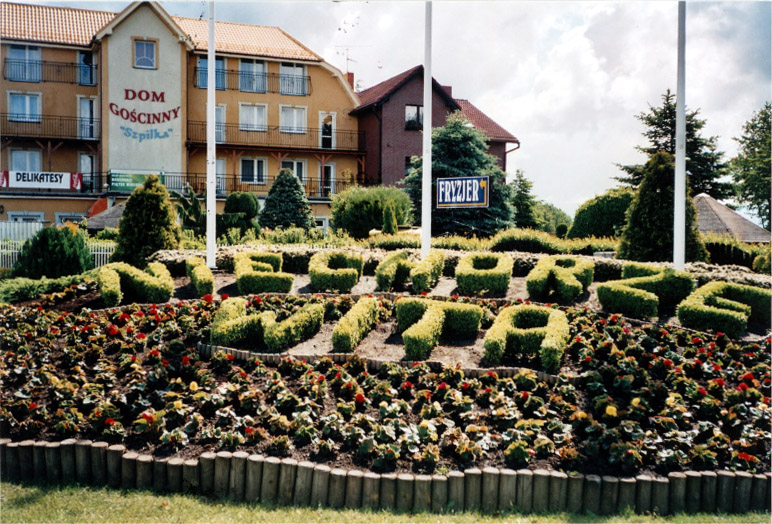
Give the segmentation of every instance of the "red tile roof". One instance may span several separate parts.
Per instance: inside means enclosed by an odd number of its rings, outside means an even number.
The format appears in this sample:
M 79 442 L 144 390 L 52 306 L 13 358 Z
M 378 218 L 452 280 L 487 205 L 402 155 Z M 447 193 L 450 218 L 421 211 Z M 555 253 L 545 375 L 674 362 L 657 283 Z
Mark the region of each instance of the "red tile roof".
M 360 111 L 369 107 L 382 101 L 399 88 L 416 73 L 423 70 L 423 66 L 418 65 L 369 88 L 358 93 L 361 103 L 354 111 Z
M 455 99 L 465 117 L 470 121 L 475 128 L 481 130 L 487 135 L 489 139 L 496 141 L 503 141 L 519 144 L 519 140 L 467 100 L 463 99 Z

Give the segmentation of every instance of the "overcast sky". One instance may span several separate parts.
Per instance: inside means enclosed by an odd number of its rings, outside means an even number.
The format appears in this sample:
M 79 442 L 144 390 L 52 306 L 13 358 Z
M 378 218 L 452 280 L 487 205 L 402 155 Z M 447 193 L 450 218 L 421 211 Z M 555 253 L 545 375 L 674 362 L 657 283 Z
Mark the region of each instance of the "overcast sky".
M 572 1 L 433 1 L 433 77 L 443 85 L 452 85 L 455 98 L 466 98 L 521 140 L 522 147 L 508 156 L 508 171 L 522 169 L 533 184 L 534 196 L 554 204 L 571 214 L 581 202 L 616 185 L 617 163 L 641 163 L 646 160 L 633 146 L 644 144 L 641 124 L 633 116 L 660 102 L 661 94 L 676 87 L 677 1 L 576 2 Z M 730 157 L 738 151 L 733 137 L 740 136 L 743 123 L 771 97 L 771 2 L 687 2 L 686 33 L 686 104 L 691 109 L 698 109 L 707 121 L 705 134 L 718 137 L 719 148 Z M 354 72 L 359 86 L 364 89 L 423 62 L 424 3 L 420 1 L 329 1 L 216 2 L 217 20 L 279 26 L 341 70 Z M 172 15 L 207 17 L 206 2 L 165 2 L 161 3 Z M 49 4 L 119 11 L 129 2 L 56 2 Z

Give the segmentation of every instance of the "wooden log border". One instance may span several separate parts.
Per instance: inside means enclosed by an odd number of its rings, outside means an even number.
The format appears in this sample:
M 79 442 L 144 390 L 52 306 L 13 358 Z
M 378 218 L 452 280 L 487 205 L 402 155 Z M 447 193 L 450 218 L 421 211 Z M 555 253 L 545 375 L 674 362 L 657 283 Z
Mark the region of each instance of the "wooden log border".
M 56 453 L 73 442 L 24 441 L 24 445 L 0 438 L 0 474 L 10 482 L 38 480 L 50 484 L 78 481 L 88 485 L 94 478 L 73 479 L 72 473 L 93 471 L 95 456 L 104 454 L 106 459 L 96 477 L 106 474 L 107 486 L 126 489 L 152 489 L 157 492 L 180 491 L 241 501 L 352 508 L 387 508 L 405 512 L 457 513 L 466 510 L 490 512 L 513 510 L 525 512 L 565 509 L 574 513 L 600 512 L 611 515 L 633 510 L 641 513 L 656 511 L 665 514 L 676 512 L 770 512 L 769 494 L 772 489 L 772 475 L 725 471 L 672 473 L 667 477 L 621 477 L 571 474 L 542 470 L 517 470 L 490 467 L 451 472 L 446 475 L 379 474 L 336 468 L 330 472 L 329 466 L 240 452 L 203 453 L 198 459 L 158 458 L 129 451 L 123 445 L 105 446 L 104 442 L 78 441 L 81 453 Z M 19 457 L 21 450 L 45 450 L 44 459 L 34 464 L 40 471 L 31 472 L 23 479 L 19 473 Z

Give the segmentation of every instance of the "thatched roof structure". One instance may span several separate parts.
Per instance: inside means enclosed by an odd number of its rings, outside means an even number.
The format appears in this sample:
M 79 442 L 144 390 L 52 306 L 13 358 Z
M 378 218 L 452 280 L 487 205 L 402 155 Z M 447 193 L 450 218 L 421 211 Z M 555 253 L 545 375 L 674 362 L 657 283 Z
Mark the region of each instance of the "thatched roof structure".
M 88 224 L 87 229 L 90 231 L 97 231 L 102 230 L 108 227 L 117 228 L 125 208 L 125 201 L 113 206 L 100 213 L 99 213 L 88 219 Z
M 750 243 L 770 243 L 770 232 L 747 219 L 705 193 L 701 193 L 693 198 L 697 208 L 698 228 L 701 233 L 713 233 L 721 235 L 730 235 L 743 242 Z

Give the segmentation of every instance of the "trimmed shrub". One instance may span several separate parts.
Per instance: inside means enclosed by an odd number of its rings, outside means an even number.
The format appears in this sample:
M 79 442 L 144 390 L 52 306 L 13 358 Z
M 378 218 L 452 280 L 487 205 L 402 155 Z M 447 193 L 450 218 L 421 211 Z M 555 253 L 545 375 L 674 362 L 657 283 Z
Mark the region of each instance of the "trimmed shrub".
M 547 301 L 554 294 L 555 300 L 563 302 L 573 302 L 587 289 L 594 279 L 594 266 L 592 262 L 572 257 L 556 256 L 542 257 L 526 278 L 526 285 L 529 297 L 534 300 Z
M 264 327 L 275 322 L 275 312 L 269 311 L 251 315 L 247 313 L 247 300 L 240 297 L 227 298 L 220 306 L 213 318 L 210 339 L 212 344 L 226 346 L 235 346 L 247 342 L 262 342 L 264 337 Z
M 311 284 L 316 291 L 334 290 L 343 293 L 349 292 L 356 284 L 361 276 L 364 263 L 363 257 L 358 254 L 339 251 L 318 252 L 310 258 L 308 268 Z
M 375 271 L 378 291 L 389 291 L 394 288 L 398 289 L 402 289 L 409 278 L 411 269 L 414 265 L 409 259 L 409 252 L 405 251 L 397 251 L 386 256 L 378 265 Z
M 574 220 L 568 233 L 568 238 L 581 238 L 593 236 L 598 237 L 614 237 L 620 234 L 625 225 L 625 214 L 634 197 L 634 190 L 626 188 L 613 188 L 600 195 L 596 196 L 580 205 L 575 214 Z
M 512 258 L 506 254 L 471 253 L 461 257 L 456 267 L 455 276 L 459 292 L 464 295 L 472 295 L 487 292 L 495 296 L 504 296 L 508 290 L 514 262 Z
M 533 356 L 538 354 L 543 368 L 548 371 L 553 372 L 559 369 L 565 347 L 570 335 L 569 323 L 565 313 L 557 309 L 531 305 L 520 305 L 503 309 L 486 334 L 484 342 L 485 356 L 489 363 L 493 365 L 509 361 L 521 356 Z
M 241 252 L 234 256 L 234 271 L 236 276 L 237 286 L 240 294 L 252 294 L 272 292 L 287 293 L 291 291 L 294 280 L 293 275 L 279 271 L 282 267 L 282 253 Z
M 198 257 L 192 257 L 186 260 L 186 272 L 196 290 L 196 292 L 199 297 L 206 294 L 210 294 L 214 292 L 214 278 L 211 269 L 207 267 L 205 259 Z
M 297 227 L 307 231 L 315 226 L 311 209 L 301 181 L 290 169 L 282 168 L 270 189 L 262 211 L 259 216 L 259 223 L 261 227 L 270 229 Z
M 756 256 L 753 261 L 753 266 L 752 268 L 755 272 L 760 273 L 770 274 L 771 268 L 770 258 L 770 253 L 767 253 Z
M 398 225 L 396 217 L 396 213 L 395 209 L 394 202 L 390 201 L 387 201 L 384 207 L 383 214 L 382 234 L 396 234 L 398 231 Z
M 748 319 L 759 322 L 769 322 L 771 312 L 772 290 L 717 281 L 702 286 L 680 303 L 677 309 L 677 315 L 682 325 L 693 329 L 721 331 L 734 338 L 742 336 L 747 329 Z
M 260 231 L 260 227 L 258 223 L 259 201 L 256 193 L 250 192 L 240 192 L 236 191 L 229 194 L 225 202 L 223 213 L 216 216 L 216 233 L 218 238 L 229 233 L 232 228 L 238 228 L 239 235 L 243 236 L 249 231 L 259 235 Z
M 483 312 L 481 308 L 473 304 L 456 303 L 415 298 L 401 298 L 396 305 L 397 327 L 402 336 L 405 347 L 406 356 L 410 360 L 424 360 L 439 342 L 441 336 L 446 337 L 473 336 L 478 332 Z
M 518 251 L 535 253 L 558 254 L 590 255 L 599 251 L 616 251 L 619 242 L 612 238 L 601 238 L 561 239 L 542 231 L 527 229 L 507 229 L 500 232 L 490 240 L 490 250 L 495 252 Z
M 31 279 L 24 277 L 11 278 L 0 282 L 0 302 L 7 303 L 33 299 L 43 294 L 59 292 L 74 284 L 80 284 L 92 277 L 96 274 L 95 269 L 83 274 L 77 275 L 62 276 L 56 279 L 50 279 L 43 277 L 40 279 Z
M 412 284 L 412 293 L 420 293 L 431 290 L 436 284 L 443 271 L 445 259 L 445 255 L 443 251 L 437 250 L 431 250 L 425 259 L 417 262 L 410 271 L 410 277 Z
M 722 265 L 737 265 L 745 267 L 752 268 L 754 259 L 759 253 L 751 245 L 740 242 L 733 237 L 726 235 L 703 235 L 703 241 L 709 255 L 709 259 L 710 263 Z
M 267 322 L 263 324 L 264 330 L 264 341 L 269 350 L 273 352 L 280 352 L 301 342 L 315 335 L 321 327 L 324 317 L 324 306 L 319 303 L 308 303 L 282 322 Z
M 14 264 L 12 272 L 13 276 L 38 279 L 44 276 L 51 278 L 57 278 L 61 276 L 80 274 L 87 270 L 94 268 L 93 258 L 82 236 L 67 227 L 44 227 L 23 244 L 17 260 Z
M 116 306 L 125 300 L 135 302 L 168 302 L 174 290 L 174 282 L 167 268 L 162 263 L 152 262 L 147 267 L 145 272 L 126 263 L 110 263 L 98 269 L 98 284 L 100 295 L 108 307 Z
M 677 304 L 689 295 L 695 286 L 691 276 L 685 272 L 641 264 L 626 264 L 623 269 L 623 279 L 599 284 L 596 289 L 599 301 L 606 311 L 624 314 L 641 318 L 646 317 L 656 316 L 661 307 Z
M 337 324 L 333 330 L 332 337 L 332 344 L 334 352 L 352 352 L 361 341 L 376 324 L 378 316 L 378 303 L 376 299 L 372 297 L 362 297 Z
M 384 186 L 362 187 L 354 186 L 339 193 L 332 198 L 331 207 L 331 217 L 333 226 L 336 231 L 345 231 L 354 238 L 359 239 L 368 238 L 370 230 L 383 228 L 385 211 L 390 202 L 393 206 L 395 229 L 397 224 L 409 224 L 411 220 L 411 201 L 407 194 L 401 189 L 391 186 Z

